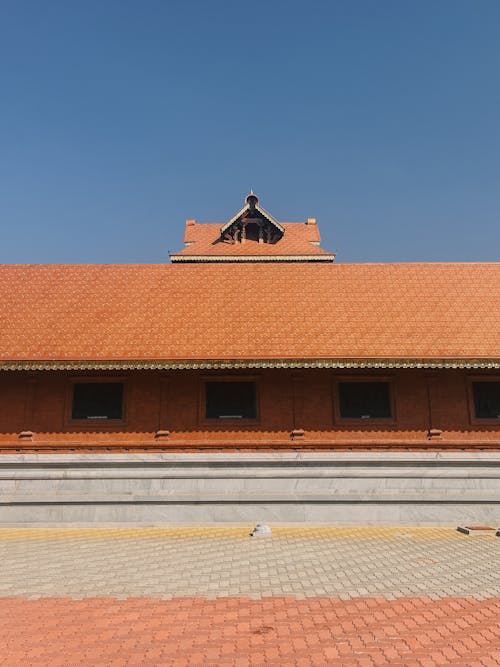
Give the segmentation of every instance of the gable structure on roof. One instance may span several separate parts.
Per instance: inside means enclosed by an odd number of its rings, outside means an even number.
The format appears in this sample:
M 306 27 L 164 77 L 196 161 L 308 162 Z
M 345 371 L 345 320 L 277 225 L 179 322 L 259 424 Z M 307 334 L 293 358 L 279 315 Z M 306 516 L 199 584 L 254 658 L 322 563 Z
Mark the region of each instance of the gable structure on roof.
M 260 205 L 257 195 L 252 192 L 246 197 L 244 206 L 229 220 L 221 225 L 217 223 L 198 223 L 194 220 L 187 220 L 184 240 L 185 250 L 169 255 L 173 263 L 212 262 L 264 262 L 268 261 L 295 262 L 333 262 L 335 253 L 330 253 L 319 247 L 320 237 L 315 218 L 308 218 L 307 222 L 293 222 L 281 223 Z
M 274 244 L 281 240 L 285 232 L 284 227 L 270 214 L 260 206 L 258 198 L 252 191 L 246 198 L 245 205 L 225 224 L 221 227 L 220 234 L 222 240 L 228 242 L 232 245 L 239 243 L 245 243 L 247 239 L 256 241 L 262 244 Z

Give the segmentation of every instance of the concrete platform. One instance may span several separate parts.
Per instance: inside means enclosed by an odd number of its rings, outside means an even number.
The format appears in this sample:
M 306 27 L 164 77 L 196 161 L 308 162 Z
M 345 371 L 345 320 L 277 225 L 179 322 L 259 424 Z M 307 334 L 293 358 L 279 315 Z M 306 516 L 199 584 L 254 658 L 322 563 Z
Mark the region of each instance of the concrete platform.
M 372 452 L 307 453 L 156 454 L 27 454 L 5 455 L 0 458 L 0 523 L 97 522 L 137 523 L 270 521 L 281 522 L 322 522 L 340 524 L 368 524 L 456 525 L 466 523 L 500 524 L 500 453 L 404 452 L 386 453 Z

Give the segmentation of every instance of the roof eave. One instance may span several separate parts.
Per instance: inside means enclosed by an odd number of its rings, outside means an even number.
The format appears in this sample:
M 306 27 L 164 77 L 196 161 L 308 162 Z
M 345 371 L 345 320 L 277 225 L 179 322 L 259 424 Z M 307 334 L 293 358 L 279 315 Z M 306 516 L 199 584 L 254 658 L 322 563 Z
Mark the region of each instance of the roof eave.
M 335 252 L 328 254 L 306 255 L 193 255 L 171 254 L 170 257 L 172 263 L 179 262 L 187 263 L 202 262 L 333 262 L 335 258 Z
M 429 369 L 500 370 L 500 358 L 355 358 L 279 359 L 270 359 L 212 359 L 114 360 L 24 360 L 0 361 L 0 371 L 80 371 L 84 370 L 103 371 L 144 370 L 214 370 L 286 368 L 299 369 Z

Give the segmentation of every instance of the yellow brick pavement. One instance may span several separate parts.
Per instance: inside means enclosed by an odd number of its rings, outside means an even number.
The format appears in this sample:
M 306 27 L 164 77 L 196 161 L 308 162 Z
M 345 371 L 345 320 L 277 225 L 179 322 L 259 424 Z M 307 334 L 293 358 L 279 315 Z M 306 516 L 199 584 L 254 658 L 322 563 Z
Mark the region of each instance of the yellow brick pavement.
M 31 527 L 27 528 L 17 527 L 0 527 L 0 540 L 21 540 L 74 539 L 156 539 L 160 538 L 177 539 L 193 538 L 200 539 L 209 539 L 240 538 L 248 536 L 253 526 L 249 525 L 179 525 L 175 526 L 139 527 Z M 414 539 L 472 539 L 456 531 L 455 527 L 349 526 L 334 526 L 272 525 L 273 537 L 324 539 L 347 538 L 372 538 L 376 539 L 396 537 L 404 537 Z M 489 538 L 494 537 L 494 533 L 483 536 Z

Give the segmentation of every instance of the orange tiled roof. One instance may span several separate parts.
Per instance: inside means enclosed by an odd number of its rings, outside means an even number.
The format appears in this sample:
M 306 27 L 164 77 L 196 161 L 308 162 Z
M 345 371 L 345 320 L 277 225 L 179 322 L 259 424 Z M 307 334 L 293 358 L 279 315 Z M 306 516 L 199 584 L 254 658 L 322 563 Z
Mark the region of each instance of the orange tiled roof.
M 267 257 L 271 258 L 286 257 L 308 257 L 312 259 L 317 258 L 332 261 L 335 255 L 319 247 L 320 235 L 316 224 L 300 223 L 280 223 L 284 230 L 283 236 L 278 242 L 270 244 L 247 239 L 244 243 L 232 244 L 222 241 L 220 235 L 221 223 L 197 223 L 187 220 L 184 241 L 188 246 L 179 252 L 170 254 L 173 262 L 196 257 L 205 258 L 222 258 Z
M 265 264 L 253 263 L 231 264 L 212 263 L 181 265 L 19 265 L 0 266 L 0 362 L 70 360 L 168 360 L 369 359 L 500 359 L 500 264 Z

